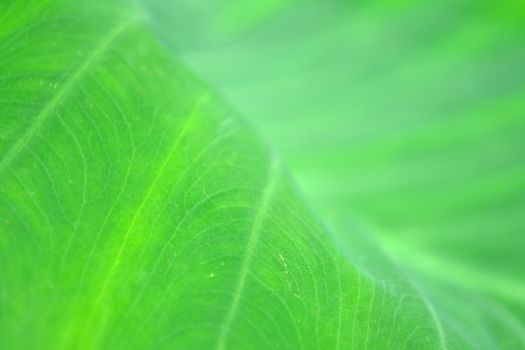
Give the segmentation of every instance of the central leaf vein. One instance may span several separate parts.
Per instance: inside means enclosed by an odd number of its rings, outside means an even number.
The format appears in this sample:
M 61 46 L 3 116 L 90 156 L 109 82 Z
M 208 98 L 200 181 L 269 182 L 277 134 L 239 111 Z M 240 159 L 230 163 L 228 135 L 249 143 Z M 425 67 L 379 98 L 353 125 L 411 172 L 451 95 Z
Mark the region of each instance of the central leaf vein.
M 264 189 L 259 207 L 255 217 L 248 241 L 245 254 L 242 261 L 239 275 L 233 295 L 232 301 L 224 320 L 218 339 L 216 348 L 219 350 L 225 349 L 228 336 L 232 323 L 239 307 L 240 301 L 246 285 L 246 280 L 256 247 L 260 237 L 263 224 L 275 187 L 277 176 L 277 161 L 273 159 L 270 169 L 267 184 Z

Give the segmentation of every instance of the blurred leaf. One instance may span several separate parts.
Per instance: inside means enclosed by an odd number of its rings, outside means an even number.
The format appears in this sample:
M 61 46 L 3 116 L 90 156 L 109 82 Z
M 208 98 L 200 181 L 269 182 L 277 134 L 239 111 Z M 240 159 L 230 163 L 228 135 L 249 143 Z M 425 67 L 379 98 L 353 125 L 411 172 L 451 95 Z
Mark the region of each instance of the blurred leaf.
M 194 26 L 162 20 L 183 12 L 185 5 L 179 2 L 174 12 L 164 12 L 158 27 L 168 47 L 182 56 L 193 69 L 212 84 L 245 115 L 250 117 L 283 153 L 301 189 L 354 263 L 371 273 L 378 281 L 390 281 L 380 257 L 371 257 L 370 244 L 378 246 L 412 276 L 432 305 L 444 326 L 448 348 L 499 348 L 516 349 L 525 347 L 525 261 L 522 256 L 525 245 L 525 41 L 525 8 L 520 1 L 408 1 L 358 2 L 303 0 L 285 8 L 263 23 L 229 37 L 217 37 L 218 27 L 201 27 L 200 23 L 215 23 L 227 14 L 208 11 L 206 5 L 184 20 Z M 154 12 L 161 12 L 167 2 L 160 0 L 153 4 Z
M 5 1 L 0 8 L 0 231 L 0 342 L 2 349 L 152 349 L 159 348 L 210 349 L 285 348 L 289 349 L 376 348 L 445 348 L 444 332 L 432 306 L 411 280 L 385 260 L 378 260 L 389 280 L 377 280 L 374 274 L 355 268 L 300 198 L 276 157 L 242 121 L 179 63 L 165 54 L 145 25 L 145 20 L 155 21 L 141 8 L 110 1 Z

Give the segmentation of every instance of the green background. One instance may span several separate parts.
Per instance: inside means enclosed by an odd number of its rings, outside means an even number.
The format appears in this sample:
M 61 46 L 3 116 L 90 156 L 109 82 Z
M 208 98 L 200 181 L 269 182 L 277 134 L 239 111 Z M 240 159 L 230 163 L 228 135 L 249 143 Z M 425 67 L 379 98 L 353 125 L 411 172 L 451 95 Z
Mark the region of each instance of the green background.
M 386 1 L 373 3 L 340 1 L 99 1 L 5 1 L 0 8 L 0 343 L 7 349 L 257 348 L 322 349 L 519 349 L 525 347 L 525 84 L 525 7 L 518 1 Z

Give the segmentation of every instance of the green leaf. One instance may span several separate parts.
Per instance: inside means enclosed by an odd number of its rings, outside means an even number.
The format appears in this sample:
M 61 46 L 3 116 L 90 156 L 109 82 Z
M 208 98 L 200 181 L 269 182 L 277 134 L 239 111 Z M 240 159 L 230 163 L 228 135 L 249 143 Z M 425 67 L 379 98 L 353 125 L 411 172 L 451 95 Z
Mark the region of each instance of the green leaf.
M 5 2 L 0 5 L 0 342 L 5 349 L 259 349 L 407 349 L 522 348 L 525 344 L 521 250 L 523 226 L 523 116 L 520 61 L 523 57 L 521 16 L 513 3 L 461 5 L 456 3 L 349 5 L 342 1 L 269 1 L 264 4 L 153 1 L 144 7 L 116 1 L 30 0 Z M 179 60 L 178 55 L 231 101 L 236 108 L 254 120 L 283 153 L 292 170 L 293 180 L 278 156 L 210 87 L 196 79 Z M 446 25 L 430 21 L 442 17 Z
M 178 62 L 165 54 L 149 31 L 144 10 L 110 2 L 49 1 L 14 2 L 2 4 L 0 27 L 1 130 L 0 142 L 0 340 L 5 349 L 43 349 L 262 348 L 326 348 L 419 346 L 433 348 L 445 342 L 433 310 L 403 276 L 391 275 L 398 283 L 388 285 L 355 268 L 337 248 L 331 237 L 300 198 L 277 157 L 240 118 Z
M 244 114 L 251 117 L 280 149 L 301 189 L 354 262 L 378 279 L 393 282 L 387 268 L 393 264 L 380 258 L 385 254 L 399 263 L 395 270 L 407 271 L 431 305 L 443 326 L 446 346 L 450 348 L 497 348 L 516 349 L 525 347 L 525 265 L 523 261 L 525 192 L 525 122 L 524 17 L 523 6 L 513 1 L 383 2 L 376 4 L 300 0 L 253 29 L 222 36 L 220 24 L 203 28 L 198 23 L 219 23 L 230 14 L 211 10 L 205 6 L 191 12 L 189 4 L 180 3 L 170 12 L 162 0 L 154 5 L 162 24 L 158 32 L 167 33 L 172 27 L 192 29 L 183 33 L 175 28 L 165 40 L 169 47 L 175 47 L 193 69 L 210 81 Z M 168 23 L 167 18 L 179 15 L 185 20 Z M 372 259 L 374 245 L 380 247 Z

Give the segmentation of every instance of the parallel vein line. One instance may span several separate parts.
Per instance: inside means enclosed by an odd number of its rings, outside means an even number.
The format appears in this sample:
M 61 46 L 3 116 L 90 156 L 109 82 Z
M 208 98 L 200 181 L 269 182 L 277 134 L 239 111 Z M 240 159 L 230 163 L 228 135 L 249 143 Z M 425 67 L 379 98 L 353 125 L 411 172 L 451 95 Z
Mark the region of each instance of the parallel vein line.
M 120 263 L 120 261 L 128 242 L 131 233 L 150 198 L 156 188 L 168 165 L 179 149 L 180 143 L 188 132 L 195 118 L 199 113 L 202 107 L 210 97 L 209 93 L 205 93 L 197 100 L 194 108 L 186 118 L 180 131 L 176 137 L 167 154 L 154 177 L 132 218 L 131 222 L 123 234 L 123 238 L 119 245 L 118 249 L 112 263 L 104 277 L 99 291 L 92 305 L 91 311 L 87 317 L 85 324 L 85 332 L 91 335 L 95 340 L 101 330 L 100 325 L 96 323 L 96 315 L 100 308 L 101 303 L 104 297 L 108 293 L 108 289 Z
M 122 23 L 107 34 L 102 39 L 96 47 L 86 58 L 77 70 L 70 76 L 53 97 L 36 117 L 33 121 L 30 126 L 25 132 L 7 152 L 4 157 L 0 162 L 0 174 L 2 174 L 12 161 L 24 148 L 27 144 L 51 115 L 53 111 L 67 96 L 73 88 L 90 69 L 94 62 L 104 54 L 116 38 L 135 21 L 135 18 L 130 18 Z
M 257 211 L 249 237 L 245 254 L 243 258 L 237 283 L 234 292 L 232 302 L 224 320 L 218 339 L 216 349 L 221 350 L 225 349 L 226 344 L 231 325 L 237 312 L 242 295 L 244 291 L 247 276 L 249 272 L 249 268 L 261 233 L 261 229 L 274 191 L 277 177 L 277 161 L 274 156 L 268 177 L 268 181 L 263 193 L 258 211 Z
M 98 296 L 95 302 L 97 306 L 102 297 L 105 293 L 119 263 L 128 241 L 131 233 L 146 204 L 150 198 L 170 162 L 179 149 L 180 143 L 189 130 L 196 116 L 199 115 L 201 108 L 211 96 L 206 93 L 197 101 L 193 110 L 186 120 L 181 130 L 178 134 L 166 157 L 160 167 L 155 177 L 151 183 L 146 193 L 134 214 L 130 224 L 126 230 L 122 241 L 111 266 L 105 278 Z

